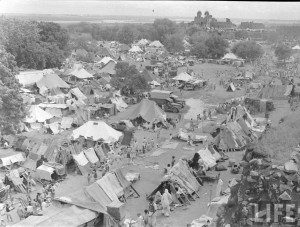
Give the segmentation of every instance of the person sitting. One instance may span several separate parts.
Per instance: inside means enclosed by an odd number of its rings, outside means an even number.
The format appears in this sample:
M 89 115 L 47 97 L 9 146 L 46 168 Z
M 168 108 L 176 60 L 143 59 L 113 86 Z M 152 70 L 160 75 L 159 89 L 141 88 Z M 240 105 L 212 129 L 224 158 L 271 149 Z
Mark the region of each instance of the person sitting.
M 238 174 L 240 169 L 239 165 L 235 164 L 232 166 L 231 172 L 234 174 Z
M 176 193 L 177 198 L 180 203 L 184 205 L 187 205 L 186 201 L 188 201 L 190 203 L 186 195 L 183 190 L 179 187 L 175 187 Z

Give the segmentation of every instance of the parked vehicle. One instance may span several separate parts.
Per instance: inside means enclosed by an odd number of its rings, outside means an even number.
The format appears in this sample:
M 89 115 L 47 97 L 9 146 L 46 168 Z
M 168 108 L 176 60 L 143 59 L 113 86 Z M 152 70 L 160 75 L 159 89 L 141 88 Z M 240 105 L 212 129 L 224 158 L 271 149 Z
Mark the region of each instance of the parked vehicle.
M 172 112 L 177 113 L 184 107 L 185 103 L 185 101 L 181 100 L 175 95 L 173 95 L 171 91 L 152 90 L 150 93 L 150 100 L 152 100 L 156 102 L 164 111 L 168 112 Z

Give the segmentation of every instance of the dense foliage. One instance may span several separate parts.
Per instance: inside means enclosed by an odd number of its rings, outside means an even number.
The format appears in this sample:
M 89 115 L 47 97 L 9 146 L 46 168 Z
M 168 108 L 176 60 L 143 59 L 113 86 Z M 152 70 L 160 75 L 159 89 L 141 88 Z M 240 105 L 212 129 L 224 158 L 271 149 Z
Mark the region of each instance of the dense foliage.
M 259 58 L 263 55 L 263 51 L 262 47 L 255 42 L 253 41 L 242 41 L 235 44 L 232 49 L 232 52 L 238 56 L 239 57 L 244 59 L 249 62 L 249 61 L 253 61 Z
M 146 80 L 142 75 L 136 68 L 134 65 L 131 65 L 127 62 L 118 62 L 116 65 L 115 69 L 116 71 L 116 75 L 112 78 L 111 83 L 115 88 L 120 89 L 122 94 L 127 95 L 133 95 L 149 90 L 150 88 Z
M 45 22 L 40 22 L 24 21 L 13 19 L 0 18 L 0 27 L 2 35 L 0 42 L 8 52 L 14 56 L 18 67 L 37 69 L 60 67 L 68 52 L 68 45 L 69 37 L 67 31 L 61 28 L 58 24 Z
M 280 60 L 285 60 L 289 58 L 290 58 L 290 57 L 292 53 L 292 49 L 289 47 L 283 44 L 278 45 L 275 49 L 275 53 L 276 57 Z
M 20 122 L 25 116 L 25 110 L 22 98 L 19 92 L 20 85 L 14 76 L 16 72 L 15 69 L 16 63 L 14 60 L 14 56 L 6 52 L 3 47 L 0 47 L 0 130 L 2 134 L 7 134 L 16 133 Z

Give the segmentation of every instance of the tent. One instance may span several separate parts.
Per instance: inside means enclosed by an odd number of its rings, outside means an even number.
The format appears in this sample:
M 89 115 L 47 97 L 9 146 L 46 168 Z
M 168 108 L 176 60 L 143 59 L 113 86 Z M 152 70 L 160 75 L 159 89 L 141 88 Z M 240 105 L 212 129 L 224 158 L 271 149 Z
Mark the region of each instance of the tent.
M 53 118 L 53 116 L 49 113 L 43 110 L 38 106 L 36 105 L 32 105 L 29 110 L 29 116 L 26 117 L 25 122 L 30 123 L 40 122 L 44 122 L 49 119 Z
M 95 141 L 102 140 L 106 143 L 110 143 L 118 141 L 122 135 L 122 133 L 118 131 L 117 131 L 102 121 L 89 121 L 77 129 L 73 130 L 72 136 L 74 139 L 78 139 L 81 136 L 87 139 L 90 138 Z
M 233 83 L 230 83 L 226 91 L 230 92 L 234 92 L 236 89 Z
M 297 45 L 293 47 L 292 50 L 300 50 L 300 46 L 298 45 Z
M 137 45 L 142 46 L 144 46 L 148 44 L 149 43 L 147 39 L 142 39 L 138 41 Z
M 291 85 L 268 85 L 264 87 L 258 92 L 258 93 L 257 97 L 263 99 L 273 99 L 278 100 L 287 99 L 288 97 L 289 96 L 285 95 L 290 88 Z
M 129 52 L 138 53 L 143 52 L 141 48 L 137 46 L 133 46 L 129 51 Z
M 227 55 L 226 53 L 222 59 L 223 60 L 240 60 L 235 54 L 231 53 L 227 53 Z
M 207 147 L 204 149 L 202 149 L 198 151 L 198 152 L 206 167 L 210 168 L 214 167 L 217 163 L 215 162 L 217 161 L 208 148 Z
M 153 101 L 147 99 L 143 99 L 141 102 L 135 105 L 130 107 L 124 111 L 118 114 L 115 118 L 117 118 L 121 120 L 131 120 L 135 119 L 139 117 L 143 118 L 146 121 L 151 123 L 155 121 L 156 120 L 163 122 L 167 121 L 166 120 L 166 113 Z
M 195 78 L 193 77 L 186 72 L 183 72 L 181 73 L 172 79 L 174 80 L 187 82 L 192 80 Z
M 156 40 L 157 41 L 154 41 L 148 45 L 151 47 L 154 47 L 159 48 L 163 47 L 163 45 L 160 41 Z
M 115 67 L 116 64 L 113 62 L 111 61 L 108 63 L 102 68 L 98 70 L 97 71 L 98 74 L 108 74 L 112 75 L 116 74 Z
M 101 206 L 105 208 L 106 211 L 108 205 L 109 206 L 113 201 L 106 193 L 100 185 L 96 182 L 92 183 L 92 184 L 85 188 L 85 190 L 90 197 L 95 201 L 99 203 Z
M 56 74 L 47 74 L 42 77 L 42 79 L 37 82 L 36 83 L 37 87 L 40 89 L 44 87 L 48 89 L 59 88 L 67 88 L 71 87 Z
M 25 159 L 22 154 L 23 153 L 15 152 L 14 150 L 10 149 L 0 149 L 0 167 L 7 166 L 8 166 L 14 163 L 19 162 L 25 161 Z
M 78 67 L 74 69 L 69 72 L 68 71 L 68 75 L 74 76 L 79 79 L 84 79 L 93 78 L 93 75 L 88 72 L 88 71 L 83 68 Z
M 116 105 L 117 110 L 120 111 L 120 112 L 125 110 L 128 106 L 124 101 L 122 98 L 123 97 L 115 97 L 110 99 L 112 103 Z
M 116 64 L 117 62 L 113 59 L 110 57 L 105 57 L 103 58 L 98 62 L 95 64 L 100 64 L 105 65 L 112 61 L 113 62 Z
M 32 71 L 26 71 L 20 72 L 20 73 L 16 75 L 16 79 L 20 82 L 19 83 L 23 85 L 24 87 L 33 85 L 37 82 L 41 80 L 43 78 L 44 72 L 41 70 L 36 70 Z
M 36 169 L 36 173 L 35 173 L 39 180 L 40 179 L 44 179 L 48 181 L 52 181 L 51 175 L 53 174 L 55 170 L 54 168 L 47 165 L 44 165 L 44 164 L 40 166 Z
M 75 96 L 78 100 L 86 100 L 87 98 L 80 90 L 78 87 L 74 87 L 76 88 L 72 88 L 69 92 L 70 94 Z

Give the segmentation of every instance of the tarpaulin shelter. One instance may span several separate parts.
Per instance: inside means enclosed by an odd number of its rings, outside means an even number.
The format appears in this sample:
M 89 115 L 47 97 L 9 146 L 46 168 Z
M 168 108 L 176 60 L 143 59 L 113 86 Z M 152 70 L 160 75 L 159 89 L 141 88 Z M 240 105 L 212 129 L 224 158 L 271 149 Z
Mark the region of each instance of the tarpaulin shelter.
M 78 100 L 85 100 L 88 98 L 80 91 L 81 90 L 77 87 L 70 89 L 69 93 L 71 96 L 72 98 L 73 96 Z
M 112 61 L 111 61 L 108 63 L 102 68 L 98 70 L 97 71 L 98 74 L 105 74 L 114 75 L 116 74 L 115 67 L 116 64 Z
M 139 117 L 143 118 L 146 121 L 151 123 L 155 121 L 156 120 L 159 122 L 165 122 L 166 120 L 166 113 L 153 101 L 147 99 L 143 99 L 141 102 L 135 105 L 130 107 L 116 116 L 116 118 L 124 120 L 131 120 L 135 119 Z
M 101 140 L 106 143 L 112 143 L 118 141 L 122 135 L 122 133 L 118 131 L 117 131 L 102 121 L 89 121 L 77 129 L 73 130 L 72 136 L 75 140 L 81 136 L 85 138 L 86 139 L 90 138 L 94 141 L 98 141 Z
M 18 152 L 13 151 L 15 150 L 9 149 L 0 149 L 0 167 L 5 166 L 9 166 L 14 163 L 25 161 L 25 159 L 22 153 Z
M 122 110 L 123 112 L 125 108 L 126 109 L 128 106 L 124 101 L 122 97 L 114 97 L 110 99 L 112 103 L 116 105 L 117 110 L 121 112 Z
M 211 168 L 212 168 L 217 165 L 216 161 L 217 161 L 213 155 L 212 154 L 210 150 L 206 147 L 205 149 L 202 149 L 198 151 L 198 152 L 206 167 Z
M 173 78 L 173 80 L 188 82 L 189 81 L 194 80 L 194 77 L 189 74 L 186 72 L 181 72 L 181 73 Z
M 164 46 L 160 41 L 157 40 L 152 42 L 148 45 L 151 47 L 153 47 L 160 48 Z
M 260 90 L 257 97 L 263 99 L 273 99 L 277 100 L 288 99 L 288 97 L 289 93 L 293 90 L 291 90 L 292 85 L 267 85 Z M 290 92 L 288 92 L 286 91 L 290 91 Z
M 117 62 L 112 58 L 108 56 L 107 56 L 103 58 L 98 62 L 95 64 L 100 64 L 105 65 L 112 61 L 113 62 L 116 64 Z
M 46 74 L 40 80 L 36 82 L 37 87 L 40 89 L 43 87 L 44 87 L 48 90 L 56 88 L 70 88 L 70 86 L 56 74 Z
M 25 87 L 34 85 L 35 83 L 39 81 L 43 78 L 44 72 L 41 70 L 35 70 L 33 71 L 26 71 L 20 72 L 20 73 L 16 75 L 16 77 L 20 84 L 21 84 Z
M 30 123 L 40 122 L 44 122 L 49 119 L 53 118 L 53 116 L 49 113 L 43 110 L 38 106 L 36 105 L 32 105 L 29 110 L 29 116 L 26 117 L 25 122 Z
M 44 179 L 48 181 L 52 181 L 51 175 L 54 173 L 55 169 L 52 167 L 46 165 L 42 165 L 40 166 L 36 169 L 36 173 L 35 173 L 37 177 L 37 178 L 42 179 Z
M 79 79 L 86 79 L 93 78 L 93 75 L 83 68 L 76 68 L 71 71 L 67 74 L 75 77 Z
M 134 53 L 139 53 L 144 51 L 138 46 L 134 46 L 128 51 Z
M 230 83 L 227 88 L 226 91 L 229 92 L 234 92 L 236 89 L 233 83 Z

